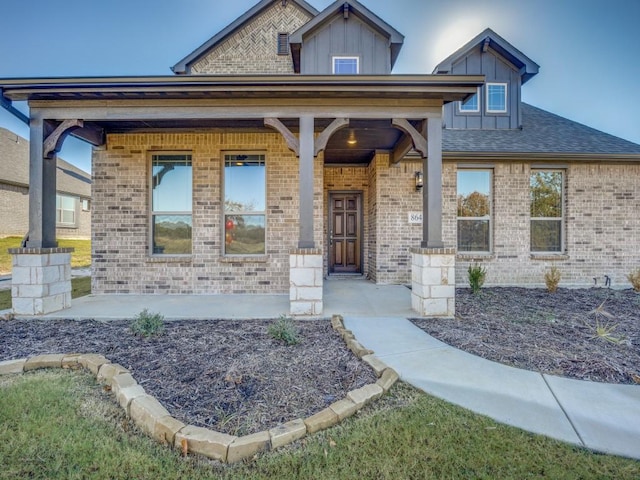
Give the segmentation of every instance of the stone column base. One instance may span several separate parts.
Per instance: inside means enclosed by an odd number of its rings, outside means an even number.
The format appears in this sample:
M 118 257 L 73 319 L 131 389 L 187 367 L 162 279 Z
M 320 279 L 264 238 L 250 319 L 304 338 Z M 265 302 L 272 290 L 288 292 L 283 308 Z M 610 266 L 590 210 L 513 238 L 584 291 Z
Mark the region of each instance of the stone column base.
M 412 266 L 412 292 L 411 296 L 412 308 L 420 315 L 426 317 L 455 317 L 455 248 L 412 248 L 411 252 Z
M 17 248 L 8 250 L 12 257 L 12 309 L 14 314 L 23 315 L 41 315 L 71 307 L 71 254 L 74 248 Z
M 321 249 L 295 249 L 290 254 L 290 313 L 293 315 L 321 315 L 323 308 L 323 257 Z

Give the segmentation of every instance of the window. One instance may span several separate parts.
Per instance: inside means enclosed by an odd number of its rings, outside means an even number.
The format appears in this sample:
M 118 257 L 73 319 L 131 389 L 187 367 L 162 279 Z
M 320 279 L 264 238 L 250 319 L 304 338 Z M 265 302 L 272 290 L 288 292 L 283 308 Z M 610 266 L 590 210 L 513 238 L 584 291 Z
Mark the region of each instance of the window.
M 486 85 L 487 107 L 487 113 L 507 113 L 507 83 L 489 83 Z
M 289 34 L 287 33 L 278 33 L 277 46 L 277 54 L 280 55 L 288 55 L 289 53 Z
M 151 184 L 152 188 L 151 215 L 151 227 L 152 249 L 153 254 L 178 255 L 191 254 L 192 248 L 192 160 L 190 154 L 153 154 L 151 162 Z
M 261 154 L 226 154 L 225 158 L 224 173 L 224 233 L 225 255 L 258 255 L 265 254 L 266 196 L 266 177 L 265 156 Z
M 491 170 L 465 170 L 458 170 L 457 177 L 457 229 L 458 251 L 465 252 L 491 252 L 491 180 L 492 174 Z
M 532 252 L 563 252 L 563 172 L 555 170 L 537 170 L 531 172 L 530 181 L 530 199 L 531 231 L 530 243 Z
M 76 226 L 76 211 L 78 199 L 77 197 L 59 194 L 56 194 L 56 224 L 63 226 Z
M 359 74 L 359 57 L 352 57 L 334 56 L 332 60 L 333 60 L 333 74 Z
M 458 102 L 460 112 L 465 113 L 479 112 L 479 88 L 478 91 L 463 102 Z
M 88 199 L 83 199 L 81 200 L 82 206 L 82 210 L 85 211 L 90 211 L 90 200 Z

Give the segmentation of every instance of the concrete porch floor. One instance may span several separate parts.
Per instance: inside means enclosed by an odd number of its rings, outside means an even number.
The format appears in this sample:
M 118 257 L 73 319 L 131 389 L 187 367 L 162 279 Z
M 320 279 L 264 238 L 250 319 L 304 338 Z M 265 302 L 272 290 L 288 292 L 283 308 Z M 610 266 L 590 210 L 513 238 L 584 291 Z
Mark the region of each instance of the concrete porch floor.
M 108 320 L 132 318 L 145 308 L 154 313 L 160 313 L 167 319 L 260 319 L 277 318 L 281 315 L 289 313 L 289 295 L 91 295 L 72 300 L 71 308 L 43 316 L 43 318 L 70 318 L 79 319 L 88 318 Z M 411 310 L 411 292 L 407 287 L 399 285 L 378 285 L 361 278 L 353 279 L 331 278 L 324 281 L 324 309 L 321 317 L 331 317 L 334 313 L 352 317 L 410 317 L 418 315 Z

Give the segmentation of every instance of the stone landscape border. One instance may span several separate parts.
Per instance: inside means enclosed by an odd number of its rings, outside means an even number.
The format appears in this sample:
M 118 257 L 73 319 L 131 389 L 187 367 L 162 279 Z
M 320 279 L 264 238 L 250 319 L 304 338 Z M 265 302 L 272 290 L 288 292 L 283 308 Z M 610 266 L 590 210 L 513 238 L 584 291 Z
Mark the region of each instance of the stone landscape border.
M 307 418 L 299 418 L 264 431 L 239 437 L 184 423 L 172 417 L 156 398 L 146 393 L 144 389 L 124 367 L 110 362 L 107 358 L 99 354 L 50 354 L 0 362 L 0 375 L 21 373 L 44 368 L 74 368 L 81 366 L 93 374 L 98 382 L 107 386 L 115 396 L 117 402 L 124 409 L 126 414 L 143 432 L 162 443 L 177 448 L 185 454 L 194 453 L 226 463 L 233 463 L 251 457 L 260 452 L 276 449 L 319 431 L 335 425 L 354 414 L 367 404 L 379 398 L 390 389 L 399 378 L 398 374 L 357 341 L 351 331 L 345 328 L 342 316 L 334 315 L 331 320 L 331 325 L 341 336 L 350 350 L 373 369 L 378 378 L 376 382 L 348 392 L 346 397 L 333 403 L 326 408 Z

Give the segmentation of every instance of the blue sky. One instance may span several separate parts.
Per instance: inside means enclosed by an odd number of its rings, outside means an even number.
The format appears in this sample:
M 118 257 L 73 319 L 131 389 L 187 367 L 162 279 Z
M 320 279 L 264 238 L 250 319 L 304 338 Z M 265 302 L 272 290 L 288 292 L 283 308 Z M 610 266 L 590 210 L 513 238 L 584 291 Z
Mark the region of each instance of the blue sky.
M 540 73 L 523 87 L 523 100 L 536 106 L 640 144 L 640 96 L 637 88 L 640 84 L 640 27 L 640 0 L 360 0 L 364 5 L 405 35 L 405 43 L 393 73 L 431 73 L 435 65 L 484 29 L 490 27 L 541 66 Z M 258 0 L 152 0 L 110 0 L 99 2 L 89 0 L 2 0 L 2 27 L 0 31 L 0 77 L 120 76 L 125 75 L 171 75 L 170 67 L 254 5 Z M 90 147 L 69 138 L 60 156 L 86 170 L 90 171 Z M 3 109 L 0 109 L 0 125 L 27 138 L 29 129 Z M 332 0 L 307 0 L 320 11 L 330 4 Z

